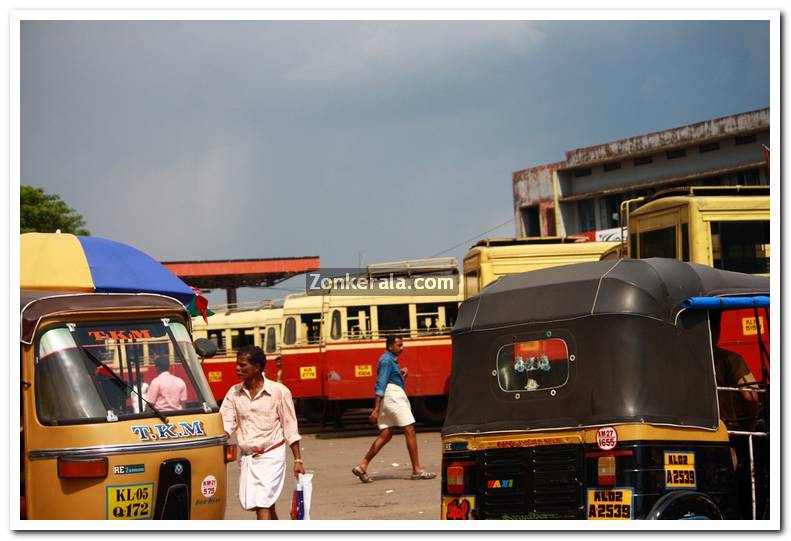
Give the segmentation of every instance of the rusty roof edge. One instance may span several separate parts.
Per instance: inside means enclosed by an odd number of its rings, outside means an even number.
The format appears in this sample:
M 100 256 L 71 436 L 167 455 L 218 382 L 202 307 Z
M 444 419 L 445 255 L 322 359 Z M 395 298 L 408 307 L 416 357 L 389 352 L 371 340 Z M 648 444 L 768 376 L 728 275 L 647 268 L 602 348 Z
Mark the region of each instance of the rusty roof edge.
M 557 169 L 566 169 L 614 160 L 647 152 L 654 152 L 684 145 L 694 142 L 700 142 L 769 128 L 769 107 L 752 111 L 722 117 L 614 141 L 598 145 L 570 150 L 566 152 L 566 161 Z M 659 144 L 645 142 L 657 137 L 660 139 Z M 682 135 L 675 139 L 676 134 Z M 733 125 L 733 129 L 727 128 Z

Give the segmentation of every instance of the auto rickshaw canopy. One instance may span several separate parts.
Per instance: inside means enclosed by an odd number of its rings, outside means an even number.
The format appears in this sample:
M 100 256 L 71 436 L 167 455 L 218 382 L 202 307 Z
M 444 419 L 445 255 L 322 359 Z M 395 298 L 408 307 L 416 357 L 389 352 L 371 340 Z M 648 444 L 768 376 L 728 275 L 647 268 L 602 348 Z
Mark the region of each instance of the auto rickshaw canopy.
M 617 424 L 638 423 L 715 430 L 720 426 L 708 311 L 685 308 L 685 300 L 694 297 L 748 297 L 769 295 L 769 278 L 725 271 L 670 259 L 657 258 L 642 260 L 611 260 L 538 270 L 501 278 L 462 304 L 453 332 L 453 357 L 448 410 L 442 435 L 571 429 Z

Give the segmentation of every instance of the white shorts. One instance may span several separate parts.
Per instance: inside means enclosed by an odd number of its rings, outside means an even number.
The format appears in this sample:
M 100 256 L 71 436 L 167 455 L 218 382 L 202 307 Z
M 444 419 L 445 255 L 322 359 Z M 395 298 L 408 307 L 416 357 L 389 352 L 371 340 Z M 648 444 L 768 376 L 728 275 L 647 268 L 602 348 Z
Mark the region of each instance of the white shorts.
M 239 500 L 244 510 L 252 510 L 258 508 L 268 508 L 275 504 L 282 491 L 284 484 L 286 464 L 286 451 L 287 445 L 284 444 L 259 456 L 245 455 L 240 456 Z
M 380 430 L 390 427 L 404 427 L 415 423 L 415 419 L 412 413 L 409 400 L 403 388 L 397 385 L 391 383 L 386 386 L 384 396 L 381 401 L 380 413 L 378 419 L 378 427 Z

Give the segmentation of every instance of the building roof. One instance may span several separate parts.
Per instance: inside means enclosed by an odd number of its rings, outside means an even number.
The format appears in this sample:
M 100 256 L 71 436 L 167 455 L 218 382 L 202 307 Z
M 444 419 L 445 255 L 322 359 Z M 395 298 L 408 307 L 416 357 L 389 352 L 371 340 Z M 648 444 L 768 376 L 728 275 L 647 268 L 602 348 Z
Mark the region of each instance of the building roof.
M 286 258 L 218 260 L 192 261 L 174 261 L 161 263 L 189 285 L 202 289 L 249 287 L 270 287 L 284 280 L 296 275 L 319 269 L 321 259 L 317 256 Z

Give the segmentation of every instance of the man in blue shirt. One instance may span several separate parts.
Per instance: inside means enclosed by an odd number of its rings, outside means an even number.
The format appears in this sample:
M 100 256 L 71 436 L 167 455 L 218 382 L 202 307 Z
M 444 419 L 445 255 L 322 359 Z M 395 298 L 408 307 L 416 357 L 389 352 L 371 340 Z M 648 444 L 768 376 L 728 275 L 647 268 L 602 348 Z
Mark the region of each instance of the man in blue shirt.
M 403 352 L 403 339 L 389 335 L 385 341 L 386 352 L 380 357 L 377 368 L 377 378 L 375 388 L 375 405 L 369 419 L 380 428 L 380 433 L 360 463 L 351 470 L 363 483 L 373 482 L 367 472 L 368 464 L 392 437 L 392 428 L 396 426 L 403 428 L 412 467 L 411 479 L 415 480 L 436 478 L 436 474 L 423 470 L 419 464 L 417 441 L 414 425 L 415 421 L 405 389 L 406 368 L 399 368 L 397 357 Z

